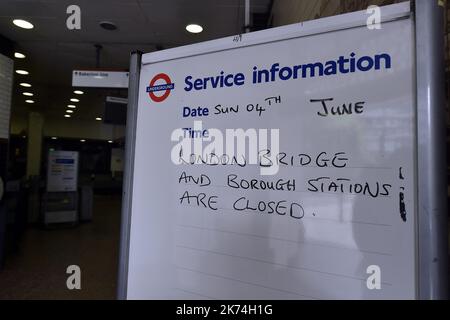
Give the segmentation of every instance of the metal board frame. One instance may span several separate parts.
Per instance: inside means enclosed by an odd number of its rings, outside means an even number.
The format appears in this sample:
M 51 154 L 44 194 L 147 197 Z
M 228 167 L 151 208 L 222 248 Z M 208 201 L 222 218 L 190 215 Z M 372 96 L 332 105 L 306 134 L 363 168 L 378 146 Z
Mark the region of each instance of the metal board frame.
M 130 62 L 127 115 L 124 166 L 124 176 L 122 196 L 122 212 L 121 219 L 120 240 L 118 270 L 118 278 L 117 297 L 122 300 L 126 299 L 127 291 L 129 248 L 131 220 L 133 183 L 136 134 L 139 86 L 142 52 L 136 51 L 131 53 Z
M 448 295 L 447 268 L 448 259 L 447 226 L 447 196 L 446 136 L 444 86 L 444 75 L 443 20 L 444 8 L 439 0 L 416 0 L 382 8 L 382 23 L 406 17 L 414 13 L 413 17 L 415 25 L 416 73 L 416 97 L 417 115 L 416 132 L 417 136 L 416 149 L 417 222 L 416 231 L 417 237 L 416 242 L 418 273 L 416 299 L 446 299 Z M 121 231 L 117 295 L 119 299 L 127 299 L 128 262 L 132 204 L 135 146 L 139 85 L 140 70 L 143 65 L 201 54 L 233 49 L 240 47 L 302 36 L 322 33 L 362 26 L 360 12 L 311 21 L 306 25 L 298 24 L 242 35 L 244 41 L 230 45 L 232 37 L 162 51 L 143 56 L 141 52 L 135 52 L 131 54 L 130 70 L 129 97 L 127 120 Z
M 414 3 L 416 43 L 417 145 L 417 192 L 418 274 L 418 299 L 446 299 L 448 295 L 448 252 L 447 195 L 446 135 L 446 119 L 444 89 L 444 9 L 439 0 L 416 0 Z

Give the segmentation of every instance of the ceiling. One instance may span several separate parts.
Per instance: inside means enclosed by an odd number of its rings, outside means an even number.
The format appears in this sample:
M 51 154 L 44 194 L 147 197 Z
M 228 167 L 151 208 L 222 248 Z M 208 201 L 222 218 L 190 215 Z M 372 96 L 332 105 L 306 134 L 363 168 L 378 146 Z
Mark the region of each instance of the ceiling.
M 244 0 L 76 0 L 0 0 L 0 34 L 14 42 L 15 50 L 26 54 L 26 59 L 15 59 L 15 69 L 25 69 L 31 73 L 26 76 L 15 74 L 13 113 L 14 117 L 25 117 L 30 110 L 40 111 L 47 118 L 62 119 L 70 98 L 74 97 L 71 85 L 72 69 L 91 69 L 96 67 L 96 53 L 95 44 L 99 44 L 103 47 L 100 54 L 100 67 L 105 69 L 128 70 L 130 52 L 136 50 L 147 52 L 209 40 L 240 33 L 244 24 Z M 86 89 L 85 94 L 79 97 L 81 101 L 71 121 L 81 120 L 94 121 L 96 117 L 102 114 L 106 95 L 127 96 L 126 90 Z M 66 27 L 67 7 L 75 3 L 81 8 L 81 30 L 70 30 Z M 271 8 L 272 0 L 251 0 L 251 14 L 268 14 Z M 33 86 L 30 91 L 34 93 L 35 105 L 27 104 L 18 83 L 23 81 L 30 82 Z M 12 19 L 21 18 L 34 23 L 34 29 L 25 30 L 12 25 Z M 184 30 L 188 23 L 197 23 L 205 27 L 201 34 L 191 34 Z M 113 32 L 100 28 L 99 21 L 113 21 L 119 28 Z

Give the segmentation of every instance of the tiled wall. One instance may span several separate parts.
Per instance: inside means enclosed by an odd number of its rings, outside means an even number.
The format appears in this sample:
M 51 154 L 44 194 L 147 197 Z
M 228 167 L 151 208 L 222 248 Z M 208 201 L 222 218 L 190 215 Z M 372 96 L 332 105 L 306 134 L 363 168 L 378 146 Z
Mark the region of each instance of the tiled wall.
M 396 3 L 402 2 L 405 0 L 317 0 L 313 1 L 309 0 L 275 0 L 273 4 L 272 13 L 272 26 L 278 26 L 300 22 L 315 19 L 317 18 L 331 16 L 353 11 L 364 10 L 370 5 L 377 5 L 381 6 Z

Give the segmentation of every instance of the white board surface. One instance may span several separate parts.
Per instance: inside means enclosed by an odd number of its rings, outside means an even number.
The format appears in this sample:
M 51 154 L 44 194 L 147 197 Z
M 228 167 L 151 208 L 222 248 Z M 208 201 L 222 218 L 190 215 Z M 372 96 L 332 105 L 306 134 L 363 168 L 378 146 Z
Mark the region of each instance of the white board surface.
M 48 159 L 47 178 L 47 192 L 70 192 L 77 191 L 78 181 L 78 152 L 70 151 L 49 151 Z
M 286 39 L 245 46 L 245 41 L 252 42 L 252 35 L 244 35 L 244 43 L 238 47 L 198 54 L 195 46 L 182 57 L 166 60 L 160 51 L 161 61 L 143 65 L 141 70 L 136 137 L 127 287 L 127 299 L 411 299 L 417 295 L 415 217 L 415 103 L 413 23 L 409 18 L 383 23 L 383 30 L 369 30 L 364 26 L 301 37 L 301 30 Z M 171 160 L 171 152 L 176 143 L 170 140 L 174 129 L 194 127 L 194 120 L 202 120 L 203 129 L 279 129 L 280 152 L 286 154 L 276 176 L 262 176 L 258 165 L 237 166 L 175 165 Z M 341 70 L 322 76 L 309 76 L 258 83 L 252 83 L 252 69 L 269 69 L 278 62 L 279 68 L 338 60 L 342 56 L 349 58 L 352 52 L 356 59 L 386 55 L 379 67 L 366 71 L 345 72 Z M 221 70 L 226 74 L 244 74 L 245 84 L 221 88 L 185 91 L 186 77 L 203 78 L 220 75 Z M 235 210 L 236 202 L 243 197 L 256 207 L 261 201 L 302 205 L 303 218 L 255 210 Z M 232 188 L 227 182 L 231 174 L 240 179 L 264 181 L 295 180 L 295 190 L 248 190 Z M 324 112 L 322 104 L 310 100 L 331 99 L 326 106 L 363 105 L 361 113 L 321 116 Z M 193 202 L 180 201 L 186 191 L 193 195 L 202 193 L 216 197 L 218 211 Z M 380 267 L 381 289 L 368 289 L 368 269 Z M 208 117 L 182 117 L 185 106 L 208 108 Z M 171 85 L 154 94 L 158 97 L 168 89 L 170 94 L 161 102 L 152 101 L 148 87 Z M 183 172 L 192 177 L 208 176 L 211 184 L 202 186 L 180 179 Z M 323 166 L 323 160 L 336 156 L 343 159 L 344 167 Z M 214 114 L 217 105 L 239 107 L 238 113 Z M 245 110 L 249 104 L 264 106 L 266 110 L 261 115 Z M 148 85 L 160 72 L 170 76 L 170 84 L 164 79 Z M 311 157 L 312 163 L 300 165 L 299 154 Z M 356 192 L 360 185 L 374 193 L 377 185 L 381 188 L 375 197 L 367 191 Z M 279 97 L 279 102 L 268 105 L 268 97 Z M 142 61 L 154 60 L 149 53 Z M 339 186 L 330 188 L 330 180 Z M 323 191 L 319 182 L 326 182 Z

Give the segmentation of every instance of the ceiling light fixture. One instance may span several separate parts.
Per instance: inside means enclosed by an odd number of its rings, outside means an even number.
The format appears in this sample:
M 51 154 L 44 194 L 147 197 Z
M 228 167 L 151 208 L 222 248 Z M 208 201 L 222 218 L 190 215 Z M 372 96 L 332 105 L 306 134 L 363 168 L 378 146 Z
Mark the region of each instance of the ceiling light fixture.
M 80 95 L 84 94 L 84 92 L 80 90 L 75 90 L 74 93 Z
M 102 118 L 100 117 L 96 117 L 95 120 L 100 121 L 102 121 Z
M 25 29 L 32 29 L 34 28 L 33 24 L 25 20 L 21 19 L 14 19 L 12 23 L 18 27 Z
M 87 140 L 81 139 L 80 142 L 85 142 Z
M 99 22 L 100 27 L 104 29 L 109 31 L 113 31 L 117 29 L 117 25 L 114 23 L 110 21 L 103 21 Z
M 56 140 L 58 138 L 56 137 L 51 137 L 52 140 Z
M 24 54 L 17 52 L 15 52 L 14 55 L 15 58 L 22 59 L 26 57 Z
M 68 113 L 73 113 L 74 111 L 69 109 L 64 112 Z
M 31 104 L 35 102 L 32 100 L 25 100 L 26 103 L 30 103 Z
M 186 30 L 191 33 L 201 33 L 203 31 L 203 27 L 197 24 L 190 24 L 186 26 Z
M 67 105 L 68 108 L 74 109 L 77 107 L 74 105 Z
M 110 143 L 110 144 L 114 142 L 111 140 L 109 140 L 108 143 Z
M 80 100 L 75 98 L 71 98 L 70 101 L 73 102 L 79 102 Z
M 20 86 L 25 87 L 31 87 L 31 84 L 27 83 L 20 83 Z
M 27 75 L 30 73 L 28 71 L 22 70 L 16 70 L 16 73 L 22 75 Z
M 64 117 L 69 118 L 72 116 L 68 114 L 65 114 Z
M 23 95 L 26 96 L 33 96 L 33 93 L 27 92 L 23 92 Z

